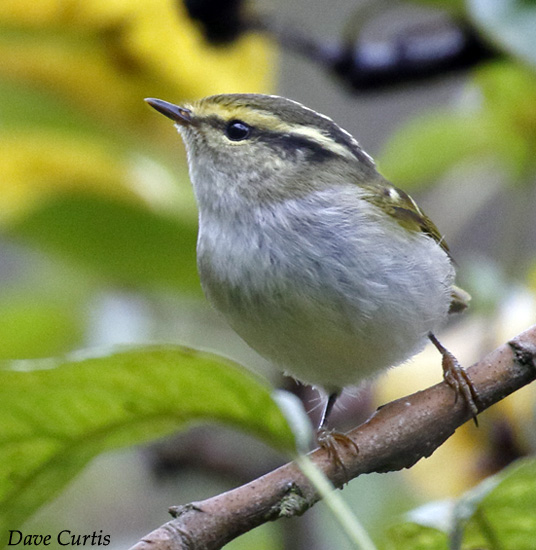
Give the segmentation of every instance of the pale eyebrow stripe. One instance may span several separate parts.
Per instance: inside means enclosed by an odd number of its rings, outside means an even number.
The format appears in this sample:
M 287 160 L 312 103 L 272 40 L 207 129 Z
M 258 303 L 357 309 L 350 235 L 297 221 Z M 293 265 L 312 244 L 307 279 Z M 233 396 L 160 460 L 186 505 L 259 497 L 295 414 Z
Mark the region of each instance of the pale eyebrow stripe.
M 287 125 L 289 134 L 295 135 L 306 139 L 315 143 L 320 146 L 325 148 L 336 155 L 345 157 L 351 159 L 355 159 L 356 157 L 354 150 L 349 149 L 347 145 L 338 143 L 332 136 L 327 135 L 317 128 L 313 127 L 308 127 L 301 125 Z
M 284 139 L 285 135 L 301 140 L 302 145 L 309 144 L 312 150 L 318 155 L 323 148 L 325 152 L 324 159 L 329 154 L 353 160 L 358 160 L 374 166 L 373 160 L 359 146 L 355 139 L 347 131 L 339 130 L 345 135 L 336 140 L 337 134 L 326 129 L 313 126 L 309 127 L 299 123 L 293 124 L 278 119 L 272 125 L 273 119 L 268 116 L 268 111 L 258 110 L 259 117 L 248 120 L 237 113 L 237 120 L 241 120 L 257 131 L 257 137 L 261 137 L 258 132 L 270 133 L 270 137 L 279 136 Z M 229 121 L 218 114 L 212 113 L 199 117 L 200 122 L 206 123 L 219 130 L 223 130 Z M 232 116 L 229 120 L 235 120 Z

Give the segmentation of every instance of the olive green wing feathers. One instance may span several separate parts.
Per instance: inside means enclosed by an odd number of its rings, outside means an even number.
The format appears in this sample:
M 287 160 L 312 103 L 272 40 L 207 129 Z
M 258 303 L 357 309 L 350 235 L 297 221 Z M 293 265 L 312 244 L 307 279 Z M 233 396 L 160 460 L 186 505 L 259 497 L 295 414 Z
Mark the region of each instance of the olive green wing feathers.
M 433 238 L 441 247 L 445 252 L 449 253 L 448 247 L 443 237 L 435 225 L 406 192 L 397 188 L 385 180 L 381 180 L 368 184 L 360 184 L 364 191 L 363 199 L 379 208 L 408 230 L 421 232 Z
M 434 239 L 445 252 L 450 255 L 448 246 L 438 229 L 428 216 L 423 212 L 412 198 L 404 191 L 395 187 L 384 179 L 368 184 L 359 184 L 364 190 L 363 199 L 379 208 L 408 230 L 424 233 Z M 451 291 L 452 300 L 450 306 L 449 313 L 457 313 L 466 309 L 471 298 L 467 292 L 453 284 Z

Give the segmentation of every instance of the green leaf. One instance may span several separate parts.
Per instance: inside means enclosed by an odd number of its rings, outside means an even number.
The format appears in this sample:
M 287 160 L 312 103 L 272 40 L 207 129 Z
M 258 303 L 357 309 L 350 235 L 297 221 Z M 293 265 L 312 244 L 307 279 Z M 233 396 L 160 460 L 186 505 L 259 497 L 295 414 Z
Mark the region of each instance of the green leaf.
M 5 243 L 2 252 L 2 260 L 8 268 L 4 270 L 0 298 L 0 360 L 24 359 L 56 356 L 80 347 L 84 339 L 84 334 L 88 325 L 88 300 L 92 299 L 95 291 L 94 278 L 86 277 L 77 269 L 69 269 L 63 264 L 52 262 L 42 254 L 28 253 Z
M 487 160 L 500 163 L 506 171 L 512 182 L 523 181 L 534 165 L 534 151 L 536 140 L 536 76 L 530 71 L 510 63 L 498 63 L 486 67 L 476 73 L 472 85 L 472 90 L 457 108 L 431 113 L 412 120 L 398 130 L 389 140 L 379 160 L 382 173 L 399 185 L 409 187 L 425 183 L 431 183 L 457 164 L 465 162 L 477 164 Z
M 398 185 L 405 187 L 414 186 L 418 183 L 427 182 L 431 183 L 439 177 L 451 166 L 465 156 L 469 155 L 469 151 L 473 149 L 481 131 L 478 126 L 466 118 L 459 117 L 451 112 L 442 112 L 419 117 L 407 123 L 391 136 L 379 160 L 381 172 Z
M 495 151 L 502 155 L 502 159 L 510 163 L 514 175 L 513 182 L 532 185 L 535 162 L 536 144 L 536 72 L 528 67 L 520 64 L 508 63 L 495 63 L 483 67 L 475 73 L 474 82 L 478 87 L 482 95 L 483 101 L 483 115 L 488 122 L 489 131 L 495 129 L 495 139 L 489 135 L 489 144 L 495 143 Z
M 0 300 L 0 359 L 29 358 L 43 357 L 64 352 L 73 348 L 82 341 L 83 325 L 79 305 L 35 295 L 28 293 Z
M 111 200 L 97 195 L 85 194 L 58 195 L 9 227 L 9 233 L 45 251 L 57 254 L 117 284 L 149 287 L 162 286 L 175 288 L 185 292 L 200 292 L 195 260 L 196 228 L 193 223 L 154 212 L 139 204 Z
M 82 134 L 97 135 L 102 138 L 104 132 L 94 120 L 62 101 L 49 92 L 17 83 L 13 81 L 0 80 L 0 119 L 2 131 L 13 131 L 22 128 L 39 126 L 69 132 L 73 134 Z
M 536 65 L 536 34 L 534 30 L 536 26 L 536 2 L 529 0 L 468 0 L 467 4 L 469 12 L 475 22 L 487 35 L 491 40 L 511 53 L 531 63 Z
M 515 463 L 495 476 L 489 477 L 454 503 L 448 502 L 430 503 L 407 514 L 412 521 L 394 526 L 388 532 L 387 543 L 383 546 L 388 550 L 430 550 L 465 549 L 533 550 L 536 539 L 536 459 L 526 459 Z
M 448 550 L 448 538 L 446 534 L 439 530 L 414 523 L 404 523 L 390 528 L 387 534 L 387 538 L 382 547 L 385 550 Z
M 42 504 L 52 498 L 94 457 L 104 451 L 148 442 L 185 428 L 193 422 L 218 421 L 245 430 L 281 450 L 294 450 L 294 439 L 286 420 L 271 397 L 269 388 L 250 372 L 219 357 L 179 347 L 168 346 L 127 350 L 89 359 L 22 361 L 6 364 L 0 370 L 0 533 L 21 523 Z
M 436 9 L 445 10 L 456 15 L 463 15 L 465 12 L 465 0 L 416 0 L 416 3 L 425 6 Z
M 536 538 L 536 460 L 531 459 L 517 462 L 499 474 L 487 480 L 477 488 L 477 498 L 471 498 L 469 504 L 472 508 L 472 513 L 463 531 L 463 548 L 499 548 L 503 550 L 534 550 Z M 459 505 L 468 507 L 468 502 L 465 498 Z M 465 523 L 462 518 L 461 525 Z

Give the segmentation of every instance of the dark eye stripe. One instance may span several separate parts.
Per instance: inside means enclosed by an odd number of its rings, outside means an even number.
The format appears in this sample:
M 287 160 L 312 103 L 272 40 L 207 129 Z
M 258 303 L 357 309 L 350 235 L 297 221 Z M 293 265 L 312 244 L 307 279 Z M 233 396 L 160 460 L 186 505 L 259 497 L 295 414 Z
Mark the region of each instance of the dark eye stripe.
M 235 119 L 230 122 L 226 122 L 221 118 L 215 115 L 212 115 L 201 118 L 202 123 L 207 124 L 227 135 L 228 127 L 231 123 L 239 122 L 249 127 L 249 133 L 248 138 L 253 138 L 271 145 L 275 151 L 282 150 L 287 154 L 292 154 L 299 150 L 305 150 L 309 152 L 310 156 L 310 160 L 319 162 L 338 157 L 336 153 L 329 150 L 313 140 L 306 137 L 290 133 L 276 132 L 261 128 L 255 128 L 248 125 L 242 121 Z
M 294 154 L 299 150 L 307 152 L 311 161 L 320 162 L 338 157 L 338 155 L 313 140 L 303 136 L 287 133 L 265 132 L 258 135 L 258 139 L 274 147 L 284 151 L 288 154 Z

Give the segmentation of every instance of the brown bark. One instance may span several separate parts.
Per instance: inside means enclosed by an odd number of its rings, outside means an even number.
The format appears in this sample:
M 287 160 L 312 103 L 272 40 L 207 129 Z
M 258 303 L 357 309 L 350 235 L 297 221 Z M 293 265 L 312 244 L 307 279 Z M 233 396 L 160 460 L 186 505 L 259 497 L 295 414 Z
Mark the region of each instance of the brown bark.
M 387 404 L 376 411 L 369 420 L 347 434 L 359 449 L 358 453 L 350 446 L 339 446 L 339 455 L 346 468 L 340 468 L 325 449 L 318 449 L 309 454 L 312 460 L 338 489 L 349 479 L 353 479 L 363 473 L 392 471 L 410 467 L 420 459 L 429 456 L 460 426 L 472 417 L 463 399 L 456 399 L 455 394 L 449 385 L 443 382 L 432 387 Z M 203 501 L 170 508 L 173 519 L 144 537 L 130 550 L 217 550 L 234 538 L 265 522 L 301 514 L 317 502 L 319 497 L 314 488 L 293 461 L 245 485 Z M 536 378 L 536 324 L 466 370 L 478 394 L 478 407 L 481 412 Z

